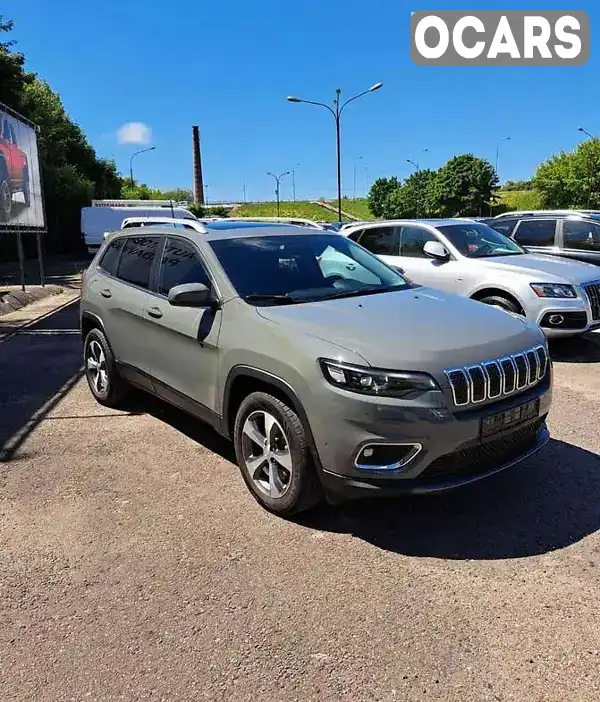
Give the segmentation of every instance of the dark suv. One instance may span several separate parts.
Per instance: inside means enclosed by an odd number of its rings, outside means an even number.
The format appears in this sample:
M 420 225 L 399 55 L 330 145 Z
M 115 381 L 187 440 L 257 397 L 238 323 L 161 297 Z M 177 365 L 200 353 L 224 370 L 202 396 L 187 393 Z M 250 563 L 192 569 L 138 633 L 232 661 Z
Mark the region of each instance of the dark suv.
M 487 225 L 512 238 L 522 246 L 534 253 L 549 254 L 589 263 L 600 265 L 600 222 L 593 215 L 534 213 L 524 214 L 520 213 L 513 216 L 504 215 L 497 218 L 486 220 Z

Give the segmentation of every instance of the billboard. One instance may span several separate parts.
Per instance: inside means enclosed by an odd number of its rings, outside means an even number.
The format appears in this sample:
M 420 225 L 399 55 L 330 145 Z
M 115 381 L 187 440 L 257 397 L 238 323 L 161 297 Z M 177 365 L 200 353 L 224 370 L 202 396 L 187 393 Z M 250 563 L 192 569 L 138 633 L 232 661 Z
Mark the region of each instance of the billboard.
M 25 230 L 36 231 L 45 230 L 45 221 L 41 180 L 38 155 L 36 127 L 0 103 L 0 230 Z

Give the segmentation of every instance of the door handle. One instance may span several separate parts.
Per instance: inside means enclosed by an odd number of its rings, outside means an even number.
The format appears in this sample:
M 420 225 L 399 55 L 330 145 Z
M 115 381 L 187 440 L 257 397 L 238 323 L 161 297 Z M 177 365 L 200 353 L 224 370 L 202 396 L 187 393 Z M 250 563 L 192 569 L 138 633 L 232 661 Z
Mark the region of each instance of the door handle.
M 156 306 L 152 306 L 147 309 L 147 311 L 148 315 L 154 318 L 161 318 L 163 315 L 162 311 L 157 307 Z
M 100 293 L 102 296 L 106 298 L 110 298 L 112 294 L 110 290 L 110 289 L 107 288 L 102 290 L 101 289 Z

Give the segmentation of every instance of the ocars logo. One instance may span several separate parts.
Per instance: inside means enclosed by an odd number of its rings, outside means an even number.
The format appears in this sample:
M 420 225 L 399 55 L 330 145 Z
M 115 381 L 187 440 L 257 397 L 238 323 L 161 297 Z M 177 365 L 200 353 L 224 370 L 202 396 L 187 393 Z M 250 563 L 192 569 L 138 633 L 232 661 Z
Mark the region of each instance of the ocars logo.
M 584 10 L 535 12 L 534 11 L 419 11 L 412 14 L 410 26 L 411 38 L 411 58 L 418 65 L 437 65 L 448 66 L 471 65 L 498 65 L 502 66 L 521 65 L 541 66 L 546 65 L 569 65 L 580 66 L 586 63 L 590 54 L 590 24 L 588 15 Z

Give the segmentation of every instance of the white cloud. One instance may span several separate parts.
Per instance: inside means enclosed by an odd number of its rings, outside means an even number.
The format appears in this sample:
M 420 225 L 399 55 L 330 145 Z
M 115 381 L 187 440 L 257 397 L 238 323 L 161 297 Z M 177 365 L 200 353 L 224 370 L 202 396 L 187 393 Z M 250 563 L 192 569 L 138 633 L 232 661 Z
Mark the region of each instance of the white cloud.
M 118 129 L 117 134 L 117 139 L 120 144 L 149 145 L 152 138 L 152 130 L 147 124 L 140 122 L 131 122 L 125 124 Z

